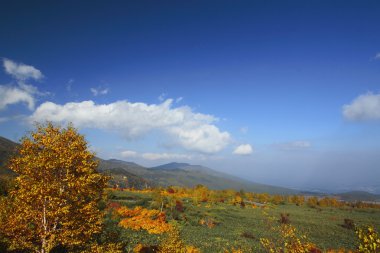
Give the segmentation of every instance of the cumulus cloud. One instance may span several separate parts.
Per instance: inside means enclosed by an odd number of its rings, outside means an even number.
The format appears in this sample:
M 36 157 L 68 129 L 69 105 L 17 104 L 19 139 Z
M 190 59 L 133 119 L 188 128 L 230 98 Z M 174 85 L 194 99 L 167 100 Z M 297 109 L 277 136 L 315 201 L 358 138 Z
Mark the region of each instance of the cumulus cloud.
M 376 94 L 369 92 L 369 93 L 361 95 L 356 98 L 348 105 L 344 105 L 342 111 L 345 118 L 352 121 L 371 120 L 380 120 L 380 93 Z
M 278 149 L 283 150 L 302 150 L 307 149 L 311 147 L 311 143 L 309 141 L 299 140 L 300 141 L 295 141 L 279 143 L 275 143 L 273 146 Z
M 28 79 L 31 79 L 38 80 L 43 78 L 41 71 L 30 65 L 26 65 L 22 63 L 17 63 L 9 59 L 4 58 L 3 61 L 3 65 L 6 73 L 7 73 L 14 77 L 15 79 L 24 81 Z
M 176 153 L 165 153 L 167 152 L 161 153 L 152 153 L 148 152 L 144 153 L 139 153 L 135 151 L 129 150 L 125 150 L 119 153 L 124 158 L 136 158 L 154 161 L 155 160 L 190 160 L 194 158 L 199 158 L 199 159 L 203 156 L 197 155 L 184 154 Z
M 252 154 L 253 150 L 252 146 L 249 144 L 244 144 L 240 145 L 234 149 L 233 154 L 240 155 L 248 155 Z
M 5 72 L 13 77 L 16 81 L 18 85 L 6 86 L 0 86 L 0 110 L 5 109 L 8 105 L 20 103 L 25 103 L 30 110 L 34 110 L 35 100 L 35 96 L 39 96 L 48 95 L 48 92 L 40 92 L 37 87 L 26 83 L 26 80 L 32 79 L 37 80 L 42 79 L 43 75 L 41 71 L 32 66 L 19 63 L 13 61 L 9 59 L 3 58 L 3 64 Z
M 230 141 L 230 133 L 222 131 L 213 124 L 218 120 L 214 116 L 200 113 L 193 112 L 191 108 L 184 106 L 173 108 L 173 99 L 168 99 L 160 104 L 132 103 L 124 100 L 108 104 L 96 104 L 92 101 L 72 102 L 62 105 L 56 104 L 52 102 L 45 102 L 38 107 L 30 118 L 31 121 L 41 121 L 48 120 L 61 123 L 72 122 L 79 127 L 95 128 L 107 130 L 115 130 L 127 138 L 132 139 L 141 137 L 153 131 L 161 131 L 169 136 L 170 144 L 175 144 L 187 150 L 205 153 L 215 153 L 223 149 Z
M 138 153 L 135 151 L 127 150 L 125 150 L 121 152 L 121 156 L 127 158 L 133 158 L 138 156 Z
M 135 151 L 129 150 L 125 150 L 120 153 L 121 156 L 125 158 L 137 158 L 154 161 L 155 160 L 190 160 L 195 157 L 192 155 L 187 154 L 171 153 L 148 153 L 150 152 L 144 153 L 139 153 Z
M 34 108 L 35 103 L 34 99 L 32 95 L 26 91 L 17 87 L 1 86 L 0 84 L 0 110 L 1 110 L 5 109 L 8 105 L 20 103 L 23 103 L 27 104 L 28 108 L 31 110 L 35 109 Z
M 174 160 L 183 159 L 190 160 L 192 157 L 189 155 L 184 154 L 168 153 L 145 153 L 141 154 L 141 156 L 143 159 L 150 160 Z
M 91 93 L 95 96 L 101 95 L 105 95 L 108 94 L 109 90 L 108 88 L 101 89 L 100 87 L 96 88 L 92 88 L 90 89 Z

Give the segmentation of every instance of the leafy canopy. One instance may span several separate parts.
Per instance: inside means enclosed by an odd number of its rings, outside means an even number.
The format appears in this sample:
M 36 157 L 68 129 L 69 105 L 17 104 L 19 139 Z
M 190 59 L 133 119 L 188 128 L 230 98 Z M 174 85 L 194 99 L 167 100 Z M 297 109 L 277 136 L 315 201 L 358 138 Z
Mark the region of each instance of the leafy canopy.
M 48 252 L 57 246 L 70 248 L 82 245 L 91 240 L 95 234 L 101 232 L 102 214 L 98 208 L 98 203 L 101 199 L 103 190 L 106 186 L 108 178 L 96 172 L 97 163 L 94 159 L 94 154 L 90 152 L 83 136 L 79 134 L 75 128 L 70 125 L 65 128 L 55 126 L 51 123 L 45 124 L 38 124 L 35 132 L 31 132 L 29 136 L 23 138 L 17 155 L 10 160 L 9 168 L 18 174 L 15 188 L 10 192 L 7 202 L 6 219 L 1 222 L 0 228 L 11 243 L 11 248 L 19 248 L 28 249 L 38 252 Z

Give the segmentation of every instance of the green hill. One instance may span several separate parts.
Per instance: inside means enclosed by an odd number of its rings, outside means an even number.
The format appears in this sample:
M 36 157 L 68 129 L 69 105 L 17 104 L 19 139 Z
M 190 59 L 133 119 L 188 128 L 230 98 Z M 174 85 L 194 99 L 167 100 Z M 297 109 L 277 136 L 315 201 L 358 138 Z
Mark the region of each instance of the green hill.
M 111 176 L 110 185 L 112 186 L 116 186 L 124 188 L 131 187 L 138 189 L 154 186 L 155 185 L 141 176 L 141 175 L 145 174 L 150 171 L 145 168 L 135 163 L 127 162 L 115 159 L 105 160 L 98 158 L 99 163 L 98 167 L 99 171 Z
M 238 190 L 242 189 L 249 191 L 261 193 L 264 192 L 274 194 L 297 194 L 295 190 L 252 182 L 224 173 L 199 165 L 192 165 L 185 163 L 170 163 L 151 168 L 149 170 L 154 172 L 154 174 L 149 175 L 150 179 L 154 179 L 161 185 L 176 185 L 190 187 L 196 186 L 197 184 L 201 184 L 213 189 L 226 189 L 228 188 Z
M 336 196 L 343 200 L 348 201 L 365 201 L 376 202 L 380 202 L 380 195 L 378 195 L 370 193 L 363 191 L 349 191 L 351 192 L 339 193 L 341 194 L 336 194 Z
M 260 192 L 265 192 L 275 194 L 294 194 L 298 192 L 290 189 L 251 182 L 234 176 L 219 172 L 200 165 L 193 165 L 185 163 L 170 163 L 151 168 L 147 168 L 132 162 L 128 162 L 115 159 L 105 160 L 98 158 L 99 162 L 98 170 L 111 176 L 110 184 L 113 186 L 143 188 L 150 186 L 165 186 L 173 185 L 191 187 L 201 184 L 213 189 L 226 189 L 228 188 L 238 190 L 243 189 L 247 191 Z M 0 167 L 0 173 L 5 174 L 12 175 L 11 171 L 5 168 L 5 163 L 8 159 L 10 155 L 14 153 L 18 144 L 0 136 L 0 156 L 1 160 Z
M 9 159 L 11 155 L 15 153 L 17 148 L 20 145 L 10 140 L 0 136 L 0 175 L 14 175 L 14 173 L 8 169 L 6 167 L 6 163 Z

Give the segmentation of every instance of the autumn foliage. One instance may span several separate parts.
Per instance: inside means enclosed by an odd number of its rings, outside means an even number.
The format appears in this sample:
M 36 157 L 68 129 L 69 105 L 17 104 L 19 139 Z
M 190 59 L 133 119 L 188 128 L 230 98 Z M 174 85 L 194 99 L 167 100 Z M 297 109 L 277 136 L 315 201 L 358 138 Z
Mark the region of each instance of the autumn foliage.
M 266 252 L 275 253 L 291 252 L 292 253 L 306 253 L 315 252 L 317 253 L 322 252 L 312 243 L 310 243 L 305 235 L 297 235 L 296 228 L 291 225 L 287 224 L 281 224 L 280 226 L 272 228 L 274 232 L 278 234 L 277 238 L 275 240 L 267 238 L 260 238 L 260 242 Z
M 18 174 L 15 182 L 16 186 L 10 193 L 3 207 L 3 218 L 0 222 L 0 229 L 8 240 L 12 249 L 27 249 L 37 252 L 47 253 L 57 246 L 70 248 L 84 245 L 92 239 L 95 234 L 101 232 L 102 214 L 97 206 L 107 182 L 107 178 L 96 171 L 97 163 L 94 159 L 94 154 L 89 152 L 85 139 L 71 125 L 64 129 L 48 123 L 44 125 L 38 125 L 37 130 L 23 139 L 17 155 L 10 160 L 9 168 Z
M 183 241 L 180 236 L 179 230 L 175 227 L 172 227 L 168 232 L 166 235 L 165 239 L 163 240 L 159 246 L 158 252 L 163 253 L 200 253 L 200 251 L 196 248 L 190 245 L 186 245 Z
M 359 252 L 364 253 L 379 253 L 380 251 L 380 237 L 373 226 L 369 226 L 365 228 L 361 228 L 356 231 L 358 237 L 360 241 L 359 248 Z
M 117 212 L 121 217 L 125 217 L 120 221 L 119 225 L 125 228 L 136 230 L 145 230 L 151 234 L 160 234 L 169 231 L 171 227 L 166 221 L 166 217 L 164 212 L 160 212 L 159 210 L 150 210 L 140 207 L 142 206 L 138 206 L 133 209 L 130 209 L 126 207 L 122 207 L 118 209 L 117 208 Z

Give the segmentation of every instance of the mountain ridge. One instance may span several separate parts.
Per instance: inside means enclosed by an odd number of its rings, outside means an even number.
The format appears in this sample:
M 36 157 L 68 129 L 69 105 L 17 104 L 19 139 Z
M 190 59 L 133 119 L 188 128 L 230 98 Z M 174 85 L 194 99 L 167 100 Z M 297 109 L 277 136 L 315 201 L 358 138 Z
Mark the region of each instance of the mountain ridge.
M 303 192 L 300 190 L 295 190 L 287 188 L 269 185 L 252 182 L 247 180 L 200 165 L 194 165 L 187 163 L 173 162 L 152 167 L 145 167 L 136 163 L 117 159 L 109 159 L 107 160 L 96 157 L 99 162 L 98 168 L 101 172 L 112 176 L 111 184 L 121 187 L 128 187 L 143 188 L 151 186 L 162 186 L 164 187 L 172 185 L 191 187 L 202 184 L 212 189 L 226 189 L 228 188 L 238 190 L 243 189 L 247 191 L 258 192 L 265 192 L 273 194 L 298 194 Z M 15 151 L 19 144 L 8 139 L 0 136 L 0 174 L 15 176 L 15 173 L 6 168 L 6 162 Z M 356 199 L 370 201 L 380 199 L 380 195 L 372 194 L 365 192 L 359 193 L 353 191 L 335 195 L 342 196 L 342 199 Z

